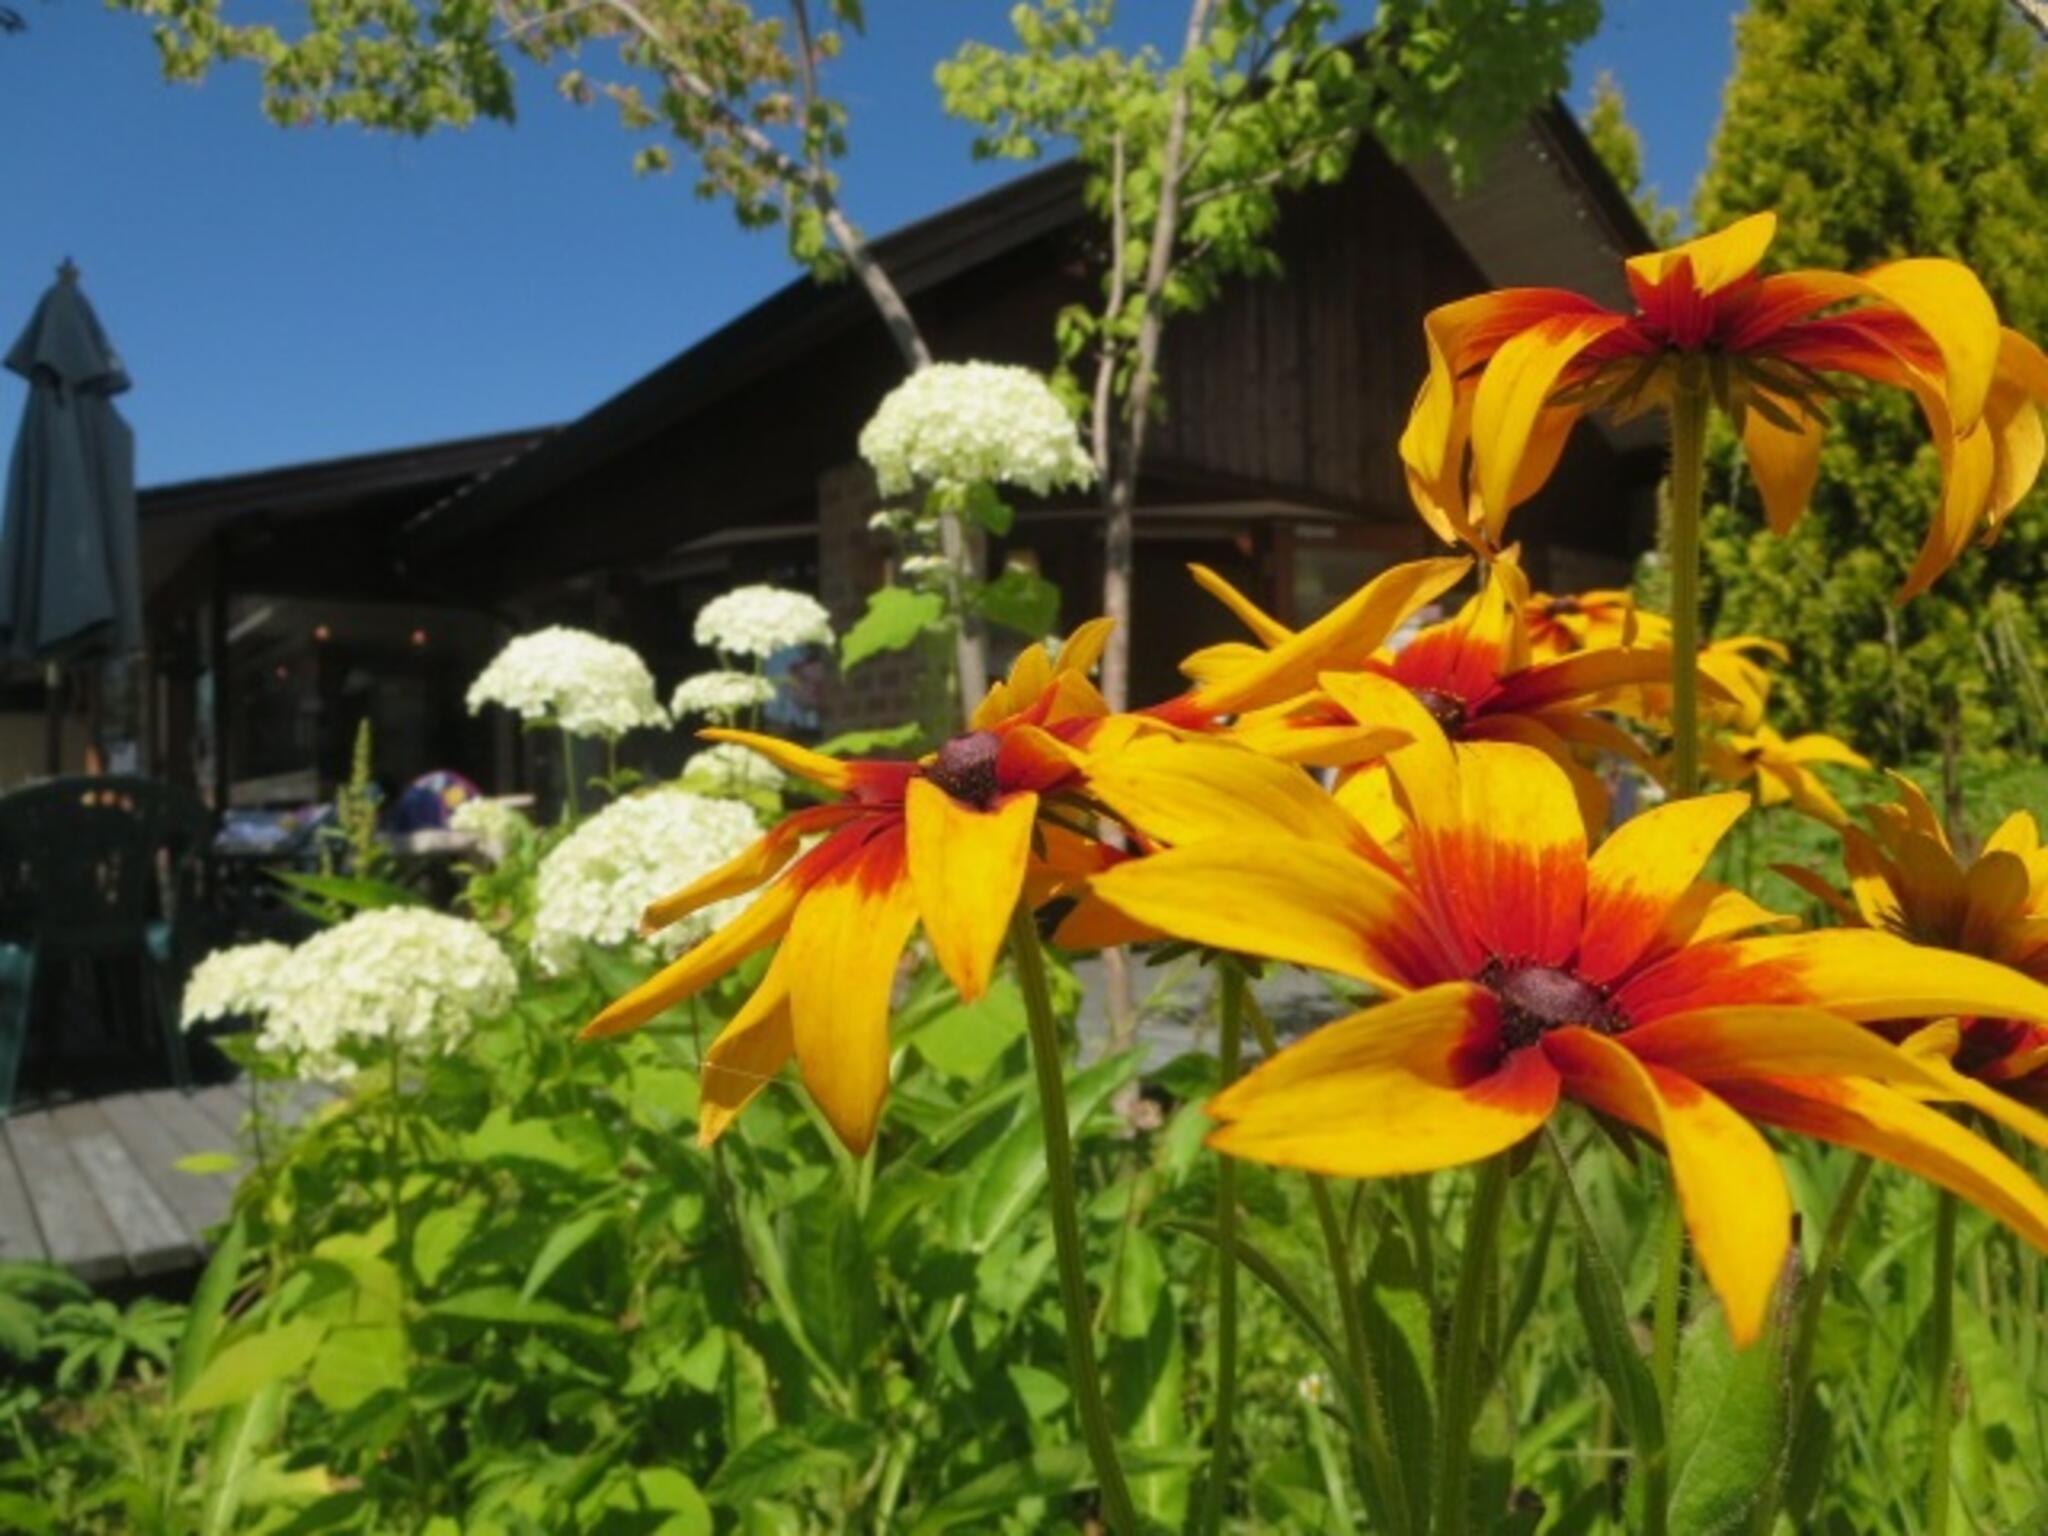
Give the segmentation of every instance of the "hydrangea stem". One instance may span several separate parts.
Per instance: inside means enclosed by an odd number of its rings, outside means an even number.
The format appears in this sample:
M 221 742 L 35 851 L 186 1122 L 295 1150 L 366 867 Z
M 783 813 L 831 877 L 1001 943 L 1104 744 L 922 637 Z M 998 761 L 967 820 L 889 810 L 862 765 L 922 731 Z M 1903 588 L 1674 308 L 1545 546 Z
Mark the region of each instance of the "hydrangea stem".
M 563 790 L 562 820 L 564 825 L 572 824 L 578 819 L 579 807 L 575 746 L 575 738 L 568 730 L 562 729 L 561 734 L 564 779 Z
M 1236 1258 L 1237 1160 L 1225 1155 L 1218 1158 L 1216 1225 L 1218 1234 L 1216 1395 L 1213 1419 L 1211 1457 L 1200 1531 L 1219 1532 L 1231 1473 L 1237 1381 L 1237 1263 Z M 1227 1086 L 1236 1079 L 1240 1064 L 1242 1021 L 1241 999 L 1247 982 L 1237 963 L 1227 959 L 1219 963 L 1219 1050 L 1222 1083 Z
M 1701 748 L 1698 697 L 1700 547 L 1706 422 L 1710 400 L 1703 382 L 1690 367 L 1681 369 L 1669 410 L 1671 443 L 1670 494 L 1666 555 L 1669 573 L 1672 634 L 1673 791 L 1682 798 L 1699 792 Z
M 1949 1526 L 1950 1490 L 1950 1451 L 1954 1403 L 1953 1362 L 1953 1298 L 1955 1289 L 1957 1197 L 1945 1190 L 1937 1193 L 1933 1287 L 1930 1311 L 1930 1342 L 1933 1355 L 1930 1442 L 1925 1530 L 1928 1536 L 1945 1536 Z
M 1011 917 L 1010 945 L 1025 1003 L 1044 1136 L 1047 1177 L 1072 1389 L 1083 1438 L 1096 1473 L 1105 1521 L 1115 1536 L 1137 1536 L 1140 1524 L 1118 1456 L 1095 1357 L 1079 1213 L 1079 1191 L 1069 1127 L 1061 1043 L 1051 1004 L 1042 951 L 1033 914 L 1021 901 Z
M 1470 1468 L 1471 1438 L 1478 1407 L 1480 1335 L 1495 1274 L 1495 1257 L 1508 1180 L 1507 1158 L 1498 1155 L 1480 1167 L 1467 1224 L 1444 1361 L 1438 1456 L 1435 1529 L 1439 1536 L 1465 1536 L 1471 1512 Z

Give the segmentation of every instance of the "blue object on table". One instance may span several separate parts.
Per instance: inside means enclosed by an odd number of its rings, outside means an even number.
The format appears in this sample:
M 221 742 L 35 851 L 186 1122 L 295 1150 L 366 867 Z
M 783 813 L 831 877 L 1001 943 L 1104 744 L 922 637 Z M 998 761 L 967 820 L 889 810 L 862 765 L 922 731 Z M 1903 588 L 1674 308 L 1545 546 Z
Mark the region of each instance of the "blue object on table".
M 478 786 L 463 775 L 449 770 L 435 770 L 417 778 L 400 794 L 394 813 L 392 830 L 399 833 L 446 828 L 454 808 L 481 795 Z

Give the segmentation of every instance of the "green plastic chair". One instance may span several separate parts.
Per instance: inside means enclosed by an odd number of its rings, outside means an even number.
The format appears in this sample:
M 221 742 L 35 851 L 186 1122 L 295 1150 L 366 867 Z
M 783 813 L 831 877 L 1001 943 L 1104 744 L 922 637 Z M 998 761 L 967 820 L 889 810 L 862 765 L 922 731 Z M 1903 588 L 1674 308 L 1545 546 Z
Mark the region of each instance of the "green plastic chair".
M 173 1083 L 189 1090 L 191 1073 L 177 1011 L 179 983 L 194 948 L 194 929 L 203 911 L 213 815 L 192 792 L 151 780 L 125 777 L 66 777 L 0 796 L 0 1117 L 7 1113 L 38 1005 L 60 965 L 132 966 L 140 984 L 129 996 L 145 1025 L 159 1034 Z

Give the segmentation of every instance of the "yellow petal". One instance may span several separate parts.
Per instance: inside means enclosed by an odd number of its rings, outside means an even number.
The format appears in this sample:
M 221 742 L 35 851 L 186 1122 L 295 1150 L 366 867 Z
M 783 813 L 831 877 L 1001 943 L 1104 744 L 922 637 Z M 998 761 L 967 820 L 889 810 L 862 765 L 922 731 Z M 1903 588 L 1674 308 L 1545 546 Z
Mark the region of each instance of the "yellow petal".
M 1994 962 L 1941 949 L 1909 944 L 1890 935 L 1867 930 L 1840 929 L 1743 940 L 1733 947 L 1758 985 L 1770 985 L 1779 979 L 1805 996 L 1785 995 L 1755 1001 L 1806 1002 L 1861 1021 L 1939 1017 L 1948 1014 L 2010 1018 L 2048 1024 L 2048 987 Z M 1744 978 L 1730 978 L 1730 987 L 1740 987 Z M 1731 993 L 1731 1002 L 1750 1000 Z
M 1087 792 L 1144 837 L 1159 843 L 1178 844 L 1261 828 L 1280 835 L 1318 841 L 1338 850 L 1363 843 L 1363 833 L 1301 768 L 1271 760 L 1226 741 L 1148 735 L 1110 752 L 1089 755 L 1084 769 Z
M 1782 1171 L 1764 1138 L 1727 1104 L 1681 1074 L 1637 1060 L 1623 1044 L 1587 1029 L 1573 1027 L 1550 1032 L 1542 1048 L 1561 1073 L 1568 1093 L 1664 1142 L 1687 1228 L 1702 1267 L 1722 1302 L 1736 1346 L 1745 1348 L 1761 1334 L 1790 1247 L 1793 1211 Z
M 1072 672 L 1085 676 L 1096 667 L 1117 622 L 1109 617 L 1098 617 L 1079 624 L 1061 645 L 1054 665 L 1056 672 Z
M 1192 562 L 1187 568 L 1198 586 L 1222 603 L 1254 636 L 1263 647 L 1271 648 L 1293 637 L 1294 631 L 1268 614 L 1226 579 L 1208 566 Z
M 1024 882 L 1039 797 L 1028 792 L 1009 796 L 987 812 L 960 802 L 926 778 L 908 784 L 905 804 L 909 871 L 923 928 L 940 966 L 968 1002 L 984 994 Z
M 1448 558 L 1406 562 L 1381 574 L 1314 623 L 1256 657 L 1239 670 L 1203 683 L 1192 695 L 1193 706 L 1209 714 L 1230 714 L 1296 697 L 1310 689 L 1318 672 L 1332 666 L 1355 666 L 1372 654 L 1415 611 L 1437 598 L 1463 578 L 1471 563 L 1463 558 Z
M 1933 1085 L 1923 1064 L 1868 1029 L 1818 1007 L 1730 1006 L 1672 1015 L 1629 1030 L 1626 1043 L 1639 1058 L 1671 1069 L 1695 1080 L 1712 1083 L 1755 1076 L 1861 1076 L 1917 1089 Z
M 1694 287 L 1702 294 L 1712 294 L 1744 278 L 1757 268 L 1774 237 L 1776 227 L 1776 213 L 1767 211 L 1746 217 L 1724 228 L 1663 251 L 1630 257 L 1625 265 L 1633 277 L 1653 285 L 1663 282 L 1682 259 L 1690 262 Z
M 2015 1131 L 2039 1147 L 2048 1148 L 2048 1117 L 1997 1090 L 1994 1086 L 1956 1070 L 1952 1063 L 1959 1036 L 1954 1020 L 1928 1025 L 1907 1039 L 1899 1049 L 1917 1061 L 1933 1080 L 1930 1089 L 1913 1095 L 1929 1101 L 1962 1103 Z
M 1722 1096 L 1750 1118 L 1850 1148 L 1905 1168 L 1976 1204 L 2011 1227 L 2038 1248 L 2048 1249 L 2048 1196 L 2032 1178 L 1987 1143 L 1942 1114 L 1885 1085 L 1856 1078 L 1820 1079 L 1787 1078 L 1769 1082 L 1729 1082 L 1721 1087 Z
M 1806 509 L 1818 477 L 1825 423 L 1808 415 L 1802 406 L 1784 397 L 1773 397 L 1775 404 L 1802 427 L 1790 432 L 1766 418 L 1763 412 L 1753 408 L 1743 412 L 1742 441 L 1750 473 L 1760 495 L 1771 531 L 1786 535 Z
M 1155 931 L 1220 950 L 1279 960 L 1362 979 L 1390 991 L 1405 991 L 1452 974 L 1431 946 L 1421 915 L 1408 891 L 1391 875 L 1358 857 L 1322 843 L 1267 833 L 1214 838 L 1125 862 L 1093 878 L 1090 888 L 1101 901 Z
M 1504 344 L 1487 365 L 1474 398 L 1471 432 L 1475 484 L 1490 524 L 1497 524 L 1516 503 L 1517 490 L 1525 497 L 1534 490 L 1521 475 L 1523 459 L 1564 372 L 1586 348 L 1626 323 L 1621 316 L 1609 314 L 1560 315 L 1532 326 Z
M 2002 332 L 1993 301 L 1973 271 L 1958 262 L 1936 258 L 1915 258 L 1888 263 L 1861 275 L 1866 286 L 1907 315 L 1940 351 L 1944 362 L 1947 406 L 1956 432 L 1965 434 L 1978 425 L 1998 365 Z
M 778 1074 L 794 1053 L 786 983 L 779 954 L 753 993 L 706 1050 L 701 1072 L 698 1135 L 699 1144 L 708 1148 L 720 1138 L 750 1100 Z
M 886 1093 L 890 1058 L 888 1029 L 892 988 L 898 962 L 916 919 L 916 904 L 907 874 L 901 835 L 877 837 L 807 893 L 790 925 L 780 957 L 789 979 L 793 1047 L 806 1087 L 842 1143 L 858 1157 L 871 1145 Z
M 1472 1062 L 1498 1057 L 1499 1013 L 1490 993 L 1460 982 L 1430 988 L 1325 1026 L 1284 1051 L 1210 1102 L 1207 1112 L 1226 1123 L 1210 1137 L 1210 1145 L 1231 1155 L 1344 1177 L 1384 1177 L 1472 1163 L 1504 1150 L 1540 1128 L 1556 1104 L 1557 1078 L 1539 1050 L 1514 1051 L 1497 1068 L 1476 1074 Z
M 722 728 L 709 728 L 698 733 L 701 739 L 744 746 L 756 752 L 787 772 L 843 794 L 853 787 L 856 777 L 854 764 L 815 752 L 794 743 L 752 732 Z
M 787 878 L 771 886 L 737 917 L 716 931 L 632 991 L 612 1002 L 584 1027 L 577 1039 L 585 1041 L 609 1037 L 634 1030 L 729 972 L 744 958 L 780 938 L 789 926 L 801 894 L 800 886 Z
M 1588 862 L 1585 924 L 1577 961 L 1580 974 L 1595 984 L 1603 984 L 1622 974 L 1653 946 L 1674 908 L 1700 874 L 1709 856 L 1748 806 L 1747 795 L 1729 792 L 1669 803 L 1636 816 L 1610 835 Z

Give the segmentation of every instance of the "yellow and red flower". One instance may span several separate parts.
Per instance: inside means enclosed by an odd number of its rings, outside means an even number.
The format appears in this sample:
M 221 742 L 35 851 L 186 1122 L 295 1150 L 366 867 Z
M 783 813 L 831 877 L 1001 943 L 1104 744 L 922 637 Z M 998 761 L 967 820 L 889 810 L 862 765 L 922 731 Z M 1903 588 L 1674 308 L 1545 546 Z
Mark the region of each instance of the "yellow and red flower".
M 1211 1101 L 1212 1145 L 1231 1155 L 1352 1178 L 1409 1174 L 1478 1161 L 1508 1149 L 1543 1126 L 1564 1097 L 1589 1105 L 1663 1142 L 1698 1257 L 1742 1343 L 1760 1332 L 1789 1246 L 1793 1210 L 1782 1173 L 1757 1124 L 1792 1129 L 1896 1162 L 1982 1205 L 2040 1246 L 2048 1246 L 2048 1195 L 1999 1151 L 1901 1089 L 1929 1084 L 1920 1064 L 1860 1024 L 1957 1011 L 2048 1020 L 2048 989 L 1993 963 L 1859 931 L 1755 935 L 1776 919 L 1745 897 L 1696 878 L 1716 843 L 1746 806 L 1745 796 L 1721 794 L 1672 803 L 1630 821 L 1592 854 L 1567 780 L 1546 755 L 1512 743 L 1451 744 L 1421 739 L 1390 759 L 1407 816 L 1410 869 L 1259 827 L 1125 862 L 1092 879 L 1098 897 L 1137 921 L 1184 940 L 1346 975 L 1381 989 L 1388 998 L 1287 1048 Z
M 1532 658 L 1539 660 L 1555 659 L 1583 650 L 1644 644 L 1670 647 L 1669 622 L 1661 615 L 1639 608 L 1632 593 L 1624 589 L 1596 589 L 1568 594 L 1533 593 L 1523 608 Z
M 1940 819 L 1920 787 L 1902 775 L 1892 774 L 1900 799 L 1864 808 L 1871 831 L 1841 827 L 1851 890 L 1845 897 L 1807 869 L 1780 867 L 1778 872 L 1825 903 L 1847 922 L 1986 958 L 2048 982 L 2048 856 L 2032 814 L 2016 811 L 1999 826 L 1976 857 L 1966 863 L 1955 853 Z M 1904 1047 L 1944 1077 L 1947 1091 L 1937 1097 L 1961 1100 L 2048 1146 L 2048 1065 L 2048 1026 L 2023 1018 L 1976 1015 L 1936 1020 L 1905 1031 Z
M 1703 758 L 1709 775 L 1726 785 L 1752 784 L 1757 804 L 1763 807 L 1785 804 L 1839 829 L 1847 823 L 1847 814 L 1814 767 L 1823 763 L 1868 772 L 1873 764 L 1835 736 L 1815 731 L 1787 739 L 1766 723 L 1758 723 L 1751 732 L 1735 731 L 1708 740 Z
M 1928 422 L 1945 476 L 1941 503 L 1901 597 L 1926 589 L 1980 529 L 1991 536 L 2039 473 L 2045 445 L 2038 407 L 2048 400 L 2048 359 L 2027 339 L 2001 326 L 1993 302 L 1969 268 L 1940 258 L 1897 260 L 1858 275 L 1820 270 L 1761 276 L 1757 270 L 1775 233 L 1775 214 L 1762 213 L 1675 248 L 1628 259 L 1625 272 L 1636 308 L 1621 314 L 1565 289 L 1507 289 L 1441 306 L 1424 319 L 1431 366 L 1399 446 L 1414 502 L 1439 536 L 1487 550 L 1501 547 L 1509 514 L 1547 480 L 1580 416 L 1597 409 L 1622 418 L 1669 404 L 1681 373 L 1699 379 L 1736 424 L 1768 518 L 1781 534 L 1802 515 L 1817 476 L 1826 400 L 1839 391 L 1831 376 L 1844 374 L 1911 390 Z
M 1529 633 L 1527 581 L 1513 560 L 1495 561 L 1485 586 L 1453 618 L 1424 628 L 1393 654 L 1319 657 L 1312 690 L 1244 713 L 1231 734 L 1269 757 L 1353 770 L 1381 760 L 1389 749 L 1385 734 L 1389 726 L 1413 736 L 1412 710 L 1418 706 L 1448 737 L 1465 741 L 1518 741 L 1543 751 L 1571 778 L 1590 827 L 1605 826 L 1609 793 L 1583 755 L 1603 751 L 1646 764 L 1646 756 L 1626 731 L 1596 713 L 1630 688 L 1669 683 L 1672 661 L 1668 645 L 1585 649 L 1548 660 L 1534 660 Z M 1340 793 L 1368 825 L 1382 824 L 1373 802 L 1384 797 L 1384 785 L 1351 778 Z
M 920 925 L 939 966 L 967 999 L 986 990 L 1016 904 L 1047 902 L 1122 855 L 1093 835 L 1106 810 L 1152 839 L 1171 842 L 1230 823 L 1241 800 L 1303 805 L 1301 826 L 1329 829 L 1336 812 L 1301 773 L 1217 742 L 1144 741 L 1142 722 L 1115 722 L 1086 675 L 1099 655 L 1108 625 L 1100 620 L 1075 632 L 1054 661 L 1037 645 L 1027 650 L 977 709 L 967 731 L 920 761 L 839 760 L 772 737 L 715 728 L 703 736 L 748 747 L 839 798 L 793 812 L 737 858 L 649 908 L 642 927 L 654 932 L 705 906 L 760 890 L 742 913 L 591 1020 L 581 1038 L 603 1038 L 636 1029 L 729 973 L 750 954 L 779 945 L 759 985 L 707 1050 L 701 1092 L 700 1139 L 715 1141 L 749 1100 L 791 1060 L 836 1134 L 856 1154 L 872 1143 L 885 1098 L 889 1068 L 888 1017 L 898 962 Z M 1101 770 L 1090 776 L 1083 748 L 1098 741 L 1105 753 Z M 1171 779 L 1155 785 L 1164 750 L 1174 755 Z

